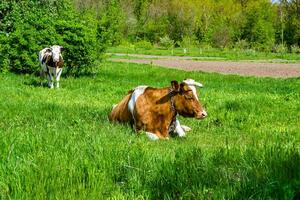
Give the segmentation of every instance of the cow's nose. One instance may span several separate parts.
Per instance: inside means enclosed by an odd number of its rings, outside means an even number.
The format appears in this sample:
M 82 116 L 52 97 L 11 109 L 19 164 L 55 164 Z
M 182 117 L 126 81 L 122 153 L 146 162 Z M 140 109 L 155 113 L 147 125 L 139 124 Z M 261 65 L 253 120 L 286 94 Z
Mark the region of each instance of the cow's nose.
M 203 118 L 207 116 L 207 113 L 204 109 L 201 114 L 201 115 Z

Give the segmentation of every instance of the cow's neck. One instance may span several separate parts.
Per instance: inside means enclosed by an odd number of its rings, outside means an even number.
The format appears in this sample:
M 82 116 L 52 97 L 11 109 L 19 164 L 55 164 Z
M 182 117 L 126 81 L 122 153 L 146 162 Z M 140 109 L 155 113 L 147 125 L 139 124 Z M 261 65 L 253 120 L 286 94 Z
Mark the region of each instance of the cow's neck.
M 175 104 L 174 100 L 174 93 L 173 93 L 171 88 L 165 88 L 157 90 L 156 97 L 157 98 L 156 105 L 160 106 L 164 106 L 160 108 L 163 109 L 168 109 L 168 113 L 162 110 L 159 111 L 163 111 L 160 113 L 166 115 L 165 117 L 169 116 L 167 117 L 173 118 L 174 115 L 175 117 L 177 113 Z
M 171 112 L 176 114 L 177 113 L 175 108 L 173 95 L 173 91 L 170 87 L 169 92 L 170 104 L 170 108 Z
M 169 93 L 170 105 L 170 110 L 172 114 L 171 121 L 168 128 L 168 132 L 169 134 L 174 132 L 176 128 L 176 119 L 177 113 L 174 102 L 174 96 L 173 98 L 174 94 L 172 92 L 172 87 L 171 89 L 170 87 L 169 91 L 168 95 Z

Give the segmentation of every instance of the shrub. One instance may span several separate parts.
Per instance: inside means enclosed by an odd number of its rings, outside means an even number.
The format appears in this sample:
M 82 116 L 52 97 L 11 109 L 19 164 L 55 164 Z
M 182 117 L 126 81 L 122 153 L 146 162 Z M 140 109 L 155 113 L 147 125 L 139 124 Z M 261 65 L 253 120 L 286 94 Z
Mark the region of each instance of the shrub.
M 6 55 L 7 53 L 8 46 L 6 44 L 7 36 L 2 34 L 2 36 L 0 33 L 0 72 L 5 72 L 9 71 L 9 60 L 8 60 Z
M 245 40 L 239 40 L 235 43 L 234 47 L 240 50 L 244 50 L 249 49 L 249 43 Z
M 96 38 L 96 32 L 91 31 L 87 27 L 82 24 L 75 22 L 71 23 L 62 20 L 57 22 L 55 26 L 56 31 L 58 32 L 62 40 L 61 44 L 65 47 L 65 51 L 64 56 L 66 62 L 65 63 L 68 68 L 67 69 L 68 74 L 77 75 L 92 73 L 94 72 L 94 61 L 104 51 L 103 44 L 98 44 Z M 98 56 L 97 53 L 100 53 Z
M 136 48 L 146 49 L 147 50 L 152 49 L 153 46 L 152 45 L 150 42 L 143 40 L 136 42 L 135 45 Z
M 272 49 L 273 52 L 278 53 L 282 53 L 280 54 L 287 53 L 287 49 L 286 45 L 282 44 L 276 44 L 278 45 L 274 45 Z
M 175 44 L 174 40 L 170 39 L 169 36 L 165 35 L 167 36 L 165 36 L 161 38 L 160 39 L 160 46 L 164 48 L 169 49 L 173 48 Z
M 220 48 L 224 48 L 228 46 L 230 44 L 231 40 L 230 30 L 226 27 L 221 27 L 221 28 L 215 31 L 212 36 L 212 41 L 215 47 Z
M 182 48 L 190 48 L 194 47 L 196 43 L 196 39 L 191 37 L 183 37 L 182 41 L 177 43 L 179 44 L 178 45 Z
M 68 73 L 75 75 L 85 74 L 93 71 L 93 63 L 97 55 L 101 55 L 104 50 L 104 44 L 97 45 L 96 32 L 88 27 L 97 24 L 92 20 L 83 20 L 75 13 L 71 1 L 67 0 L 60 1 L 60 4 L 45 0 L 43 2 L 39 1 L 20 1 L 17 3 L 11 1 L 11 12 L 6 13 L 6 19 L 12 20 L 11 23 L 3 23 L 2 26 L 12 25 L 9 29 L 4 27 L 5 32 L 0 32 L 0 57 L 1 71 L 7 70 L 18 73 L 33 73 L 37 74 L 40 70 L 38 59 L 38 52 L 44 48 L 56 44 L 64 46 L 66 50 L 64 54 L 64 58 Z
M 291 53 L 300 53 L 300 47 L 296 45 L 292 45 L 291 48 Z

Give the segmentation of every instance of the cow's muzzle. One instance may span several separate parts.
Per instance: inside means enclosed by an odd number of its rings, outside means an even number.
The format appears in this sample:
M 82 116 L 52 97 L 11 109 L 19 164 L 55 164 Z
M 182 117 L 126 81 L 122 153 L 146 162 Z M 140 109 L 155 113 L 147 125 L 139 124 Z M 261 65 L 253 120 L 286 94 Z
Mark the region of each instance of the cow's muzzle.
M 196 116 L 194 117 L 197 119 L 205 119 L 203 118 L 207 117 L 208 114 L 207 113 L 204 109 L 203 111 L 198 112 Z

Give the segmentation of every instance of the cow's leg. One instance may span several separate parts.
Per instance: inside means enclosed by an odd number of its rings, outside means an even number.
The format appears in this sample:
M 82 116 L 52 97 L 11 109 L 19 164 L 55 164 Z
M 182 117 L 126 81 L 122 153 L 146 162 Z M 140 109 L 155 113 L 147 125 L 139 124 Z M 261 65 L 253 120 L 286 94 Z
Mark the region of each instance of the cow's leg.
M 45 71 L 42 69 L 41 68 L 40 75 L 40 82 L 41 86 L 43 86 L 43 82 L 46 75 Z
M 52 90 L 54 88 L 53 77 L 49 72 L 48 77 L 48 85 Z
M 159 137 L 155 134 L 150 132 L 146 132 L 146 134 L 150 140 L 159 140 Z
M 60 78 L 62 72 L 62 68 L 58 68 L 57 70 L 56 68 L 56 87 L 59 88 L 59 84 Z M 57 71 L 58 69 L 58 73 Z
M 45 63 L 42 63 L 41 66 L 40 76 L 41 86 L 43 86 L 43 82 L 46 81 L 43 79 L 47 78 L 48 81 L 48 76 L 49 70 Z M 49 80 L 48 83 L 49 85 Z
M 176 132 L 179 137 L 184 137 L 186 134 L 181 125 L 180 124 L 180 123 L 178 119 L 176 119 L 176 123 L 175 134 Z
M 187 126 L 183 125 L 181 125 L 181 128 L 186 132 L 191 131 L 191 128 Z
M 54 88 L 53 79 L 53 77 L 50 71 L 48 69 L 47 73 L 48 85 L 52 90 Z
M 159 140 L 160 139 L 167 140 L 170 138 L 167 136 L 163 136 L 162 134 L 158 133 L 154 134 L 156 133 L 148 132 L 147 130 L 146 135 L 147 135 L 149 139 L 154 140 Z

